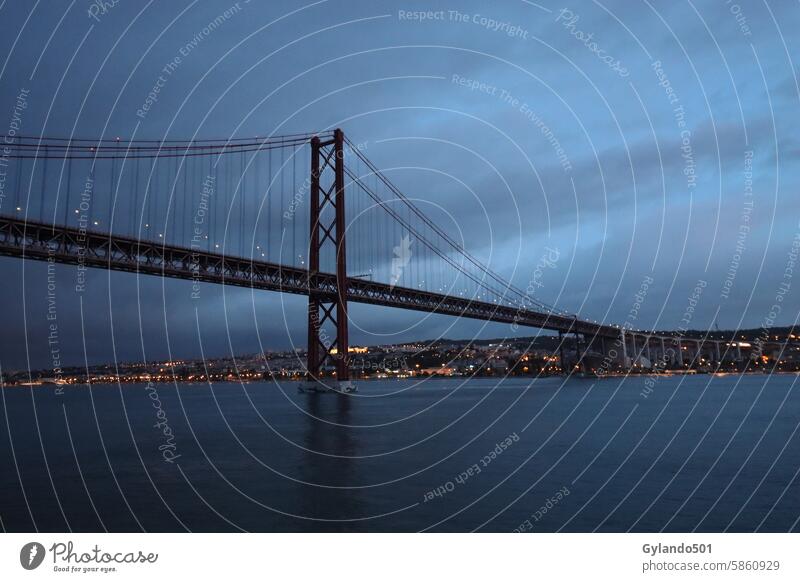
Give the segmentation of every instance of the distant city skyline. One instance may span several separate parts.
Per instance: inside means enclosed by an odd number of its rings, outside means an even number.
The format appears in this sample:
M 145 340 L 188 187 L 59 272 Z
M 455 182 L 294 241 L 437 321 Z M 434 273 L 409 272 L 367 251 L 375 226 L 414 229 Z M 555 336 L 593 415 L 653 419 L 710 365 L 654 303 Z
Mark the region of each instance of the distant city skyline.
M 409 197 L 438 208 L 455 237 L 468 233 L 467 248 L 523 289 L 533 284 L 535 298 L 591 320 L 621 324 L 626 321 L 640 328 L 676 329 L 691 308 L 690 326 L 702 329 L 794 325 L 800 309 L 792 277 L 800 246 L 798 176 L 789 163 L 797 149 L 797 114 L 800 92 L 791 59 L 793 40 L 773 33 L 774 20 L 797 26 L 798 15 L 782 5 L 737 16 L 725 3 L 698 7 L 698 18 L 685 19 L 685 8 L 620 2 L 555 9 L 514 1 L 491 5 L 413 2 L 401 7 L 384 3 L 320 4 L 298 7 L 290 2 L 179 4 L 146 9 L 123 2 L 103 9 L 75 5 L 68 13 L 11 3 L 1 8 L 7 28 L 20 32 L 0 40 L 6 55 L 0 73 L 0 123 L 25 135 L 135 137 L 148 139 L 268 135 L 342 127 Z M 85 293 L 75 294 L 76 268 L 54 266 L 64 362 L 161 359 L 242 353 L 305 346 L 305 298 L 203 284 L 199 302 L 189 303 L 192 283 L 87 270 Z M 3 369 L 48 366 L 47 264 L 0 258 L 0 304 L 4 305 Z M 360 344 L 437 337 L 516 337 L 535 330 L 353 305 L 351 342 Z M 558 250 L 559 261 L 537 272 L 537 264 L 550 248 Z M 7 189 L 0 211 L 12 211 Z M 636 299 L 644 281 L 650 280 L 645 298 Z

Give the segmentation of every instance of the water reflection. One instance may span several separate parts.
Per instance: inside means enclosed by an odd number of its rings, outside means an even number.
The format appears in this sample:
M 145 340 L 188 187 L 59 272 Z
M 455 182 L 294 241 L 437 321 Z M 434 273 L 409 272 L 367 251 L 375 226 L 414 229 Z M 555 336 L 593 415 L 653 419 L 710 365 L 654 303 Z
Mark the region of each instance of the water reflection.
M 351 458 L 360 454 L 359 430 L 351 428 L 355 398 L 346 395 L 311 393 L 301 395 L 299 403 L 308 414 L 304 415 L 305 423 L 305 436 L 303 444 L 306 450 L 302 456 L 301 477 L 304 481 L 328 486 L 305 486 L 302 500 L 303 508 L 302 514 L 328 520 L 347 519 L 364 516 L 365 512 L 360 489 L 347 488 L 362 481 L 357 474 L 359 460 Z M 351 529 L 349 522 L 319 522 L 320 529 L 341 531 Z

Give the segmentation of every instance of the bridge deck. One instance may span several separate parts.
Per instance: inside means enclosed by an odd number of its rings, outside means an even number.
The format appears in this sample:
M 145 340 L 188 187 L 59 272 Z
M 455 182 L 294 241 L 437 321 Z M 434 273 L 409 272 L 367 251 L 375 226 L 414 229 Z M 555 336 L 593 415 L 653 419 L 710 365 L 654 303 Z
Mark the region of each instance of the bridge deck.
M 321 273 L 310 278 L 306 270 L 248 258 L 229 256 L 204 250 L 165 245 L 161 243 L 97 232 L 0 216 L 0 255 L 129 272 L 306 295 L 311 287 L 333 296 L 336 292 L 335 274 Z M 505 323 L 515 323 L 520 326 L 614 338 L 620 337 L 618 328 L 517 307 L 479 301 L 348 277 L 348 301 Z

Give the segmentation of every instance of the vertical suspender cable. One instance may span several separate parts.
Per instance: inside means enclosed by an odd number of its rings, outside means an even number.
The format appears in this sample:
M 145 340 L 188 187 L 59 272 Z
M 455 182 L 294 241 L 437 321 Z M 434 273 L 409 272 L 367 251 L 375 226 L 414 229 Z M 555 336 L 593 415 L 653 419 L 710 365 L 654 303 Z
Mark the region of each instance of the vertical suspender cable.
M 207 251 L 210 252 L 211 250 L 213 211 L 217 193 L 216 172 L 216 168 L 213 164 L 213 159 L 212 154 L 207 155 L 208 163 L 208 171 L 206 175 L 208 178 L 213 176 L 209 190 L 209 196 L 206 210 L 207 214 L 206 223 L 206 229 Z
M 179 190 L 178 186 L 180 178 L 180 169 L 183 168 L 184 174 L 183 186 L 182 190 L 184 199 L 186 195 L 187 158 L 185 150 L 182 156 L 176 155 L 172 156 L 168 163 L 168 171 L 167 182 L 169 195 L 167 196 L 168 204 L 167 214 L 171 216 L 170 239 L 174 245 L 180 244 L 180 240 L 178 223 L 178 196 Z M 182 224 L 179 230 L 183 230 Z M 165 241 L 167 236 L 165 233 Z
M 272 149 L 270 148 L 268 152 L 268 177 L 266 194 L 267 218 L 267 233 L 266 237 L 267 255 L 267 260 L 270 260 L 272 248 L 272 218 L 271 207 L 272 199 L 271 201 L 272 183 Z
M 113 202 L 116 196 L 116 157 L 113 157 L 111 167 L 111 185 L 109 190 L 108 211 L 108 215 L 107 229 L 110 234 L 112 230 L 112 212 Z
M 246 172 L 245 155 L 243 149 L 240 154 L 240 167 L 241 169 L 238 182 L 241 185 L 240 192 L 240 256 L 245 257 L 245 235 L 246 231 L 245 216 L 245 200 Z
M 23 172 L 24 166 L 24 159 L 20 157 L 17 161 L 15 180 L 15 197 L 14 207 L 18 212 L 21 208 L 20 195 L 20 190 L 21 176 Z
M 280 199 L 280 211 L 277 223 L 281 226 L 277 230 L 280 242 L 282 237 L 283 229 L 283 224 L 281 223 L 284 211 L 284 177 L 285 155 L 285 151 L 282 146 L 280 149 L 281 154 L 280 177 L 280 189 L 279 193 Z M 279 262 L 282 262 L 282 257 L 284 250 L 281 245 L 280 251 Z
M 136 157 L 134 164 L 132 186 L 132 191 L 129 200 L 129 212 L 131 219 L 131 227 L 129 234 L 133 237 L 136 233 L 136 216 L 138 212 L 138 185 L 140 165 L 139 157 Z
M 73 161 L 71 155 L 68 156 L 65 152 L 65 156 L 67 159 L 67 185 L 65 199 L 64 222 L 64 226 L 68 226 L 69 222 L 70 194 L 72 169 Z
M 290 264 L 295 265 L 297 264 L 297 259 L 296 244 L 297 234 L 295 228 L 296 203 L 295 199 L 297 191 L 296 172 L 297 159 L 296 159 L 298 150 L 296 146 L 294 146 L 292 152 L 292 194 L 290 200 L 291 215 L 292 243 L 292 259 Z
M 49 154 L 49 149 L 47 145 L 44 146 L 45 154 L 43 165 L 42 183 L 40 199 L 39 218 L 39 222 L 44 222 L 44 215 L 45 193 L 47 181 L 47 169 Z
M 189 237 L 186 236 L 186 231 L 187 227 L 186 222 L 189 218 L 189 225 L 191 225 L 191 221 L 188 216 L 186 205 L 189 199 L 189 183 L 189 157 L 184 153 L 181 163 L 183 167 L 183 188 L 181 189 L 183 192 L 183 205 L 184 215 L 181 221 L 180 244 L 187 245 L 190 238 L 191 240 L 191 226 L 189 226 Z M 178 178 L 177 174 L 175 177 L 177 183 Z
M 263 241 L 259 234 L 259 228 L 263 223 L 261 215 L 262 205 L 263 200 L 262 196 L 261 167 L 261 147 L 260 145 L 253 157 L 255 164 L 255 205 L 257 209 L 255 213 L 254 224 L 253 245 L 258 253 L 258 257 L 264 251 L 261 248 Z

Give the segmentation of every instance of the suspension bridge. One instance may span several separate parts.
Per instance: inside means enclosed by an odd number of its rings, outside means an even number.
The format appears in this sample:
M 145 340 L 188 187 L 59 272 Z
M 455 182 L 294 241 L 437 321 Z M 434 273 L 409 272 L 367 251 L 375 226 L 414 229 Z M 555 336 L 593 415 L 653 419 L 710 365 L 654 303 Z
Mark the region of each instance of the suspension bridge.
M 520 290 L 469 252 L 397 188 L 340 129 L 316 133 L 220 140 L 162 140 L 84 139 L 6 136 L 0 157 L 0 255 L 244 287 L 308 296 L 307 376 L 310 383 L 321 383 L 323 367 L 335 367 L 335 389 L 349 391 L 348 302 L 354 302 L 524 326 L 574 335 L 575 369 L 583 369 L 587 353 L 602 357 L 605 370 L 659 360 L 666 367 L 684 367 L 684 361 L 705 354 L 719 362 L 730 342 L 696 340 L 592 322 L 555 308 Z

